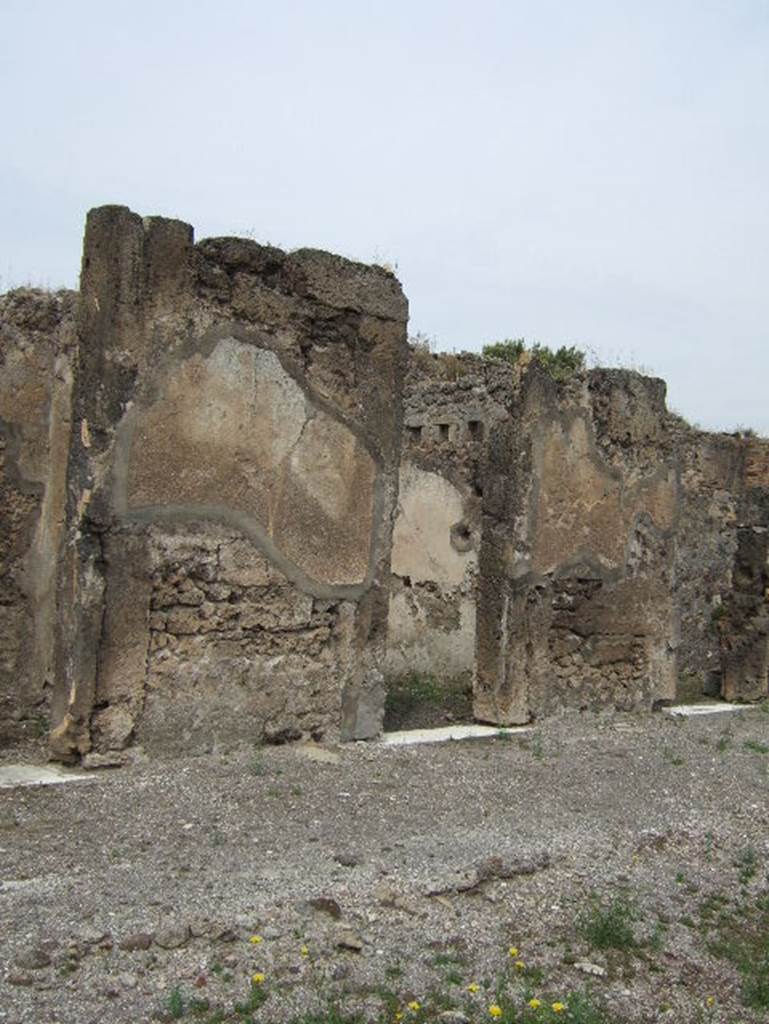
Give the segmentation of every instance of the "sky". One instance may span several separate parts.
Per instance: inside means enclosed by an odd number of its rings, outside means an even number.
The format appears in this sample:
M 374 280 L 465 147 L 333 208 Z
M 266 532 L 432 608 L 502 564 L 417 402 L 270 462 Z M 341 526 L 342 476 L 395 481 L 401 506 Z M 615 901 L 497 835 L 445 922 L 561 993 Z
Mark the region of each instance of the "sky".
M 394 266 L 411 304 L 410 332 L 433 337 L 437 350 L 479 350 L 483 344 L 511 336 L 556 346 L 579 345 L 600 365 L 626 365 L 667 379 L 669 406 L 706 429 L 769 431 L 769 74 L 769 2 L 765 0 L 528 0 L 443 0 L 216 1 L 178 0 L 3 0 L 0 40 L 0 291 L 20 285 L 77 287 L 84 215 L 92 206 L 119 202 L 141 213 L 177 217 L 195 225 L 196 237 L 237 234 L 289 248 L 312 246 Z

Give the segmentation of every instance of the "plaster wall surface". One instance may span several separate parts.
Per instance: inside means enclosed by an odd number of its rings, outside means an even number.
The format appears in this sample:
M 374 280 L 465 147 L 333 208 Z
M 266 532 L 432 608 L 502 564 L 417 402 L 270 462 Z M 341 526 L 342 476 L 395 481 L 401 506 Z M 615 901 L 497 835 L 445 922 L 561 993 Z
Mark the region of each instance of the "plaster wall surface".
M 477 557 L 465 519 L 465 502 L 459 489 L 438 473 L 422 470 L 407 460 L 401 463 L 398 507 L 393 536 L 392 571 L 388 628 L 387 671 L 394 675 L 416 672 L 453 677 L 472 670 L 475 636 L 475 580 Z
M 306 576 L 327 585 L 362 584 L 369 574 L 377 473 L 373 457 L 349 427 L 315 405 L 281 365 L 275 353 L 232 338 L 220 339 L 206 358 L 196 354 L 177 367 L 159 387 L 161 393 L 153 403 L 137 411 L 124 426 L 128 451 L 124 490 L 118 499 L 125 513 L 149 515 L 154 508 L 204 514 L 206 509 L 219 509 L 218 518 L 246 523 Z M 168 474 L 170 454 L 180 469 Z
M 449 587 L 461 585 L 467 572 L 477 561 L 472 546 L 452 543 L 452 529 L 463 520 L 464 511 L 463 496 L 457 488 L 439 474 L 422 470 L 405 460 L 400 466 L 398 515 L 393 536 L 392 571 L 400 577 L 408 576 L 413 583 L 435 582 Z

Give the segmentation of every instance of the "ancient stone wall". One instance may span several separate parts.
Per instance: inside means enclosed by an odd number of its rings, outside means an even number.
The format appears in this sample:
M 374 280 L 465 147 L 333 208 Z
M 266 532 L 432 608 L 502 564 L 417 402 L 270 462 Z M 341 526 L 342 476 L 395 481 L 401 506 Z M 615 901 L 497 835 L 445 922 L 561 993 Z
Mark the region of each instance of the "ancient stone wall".
M 474 666 L 478 552 L 480 541 L 484 457 L 488 436 L 505 417 L 517 376 L 511 367 L 466 354 L 441 356 L 413 348 L 404 391 L 404 430 L 399 479 L 399 500 L 394 530 L 389 621 L 387 671 L 391 678 L 410 673 L 434 674 L 440 681 L 464 676 L 470 682 Z
M 723 589 L 712 617 L 718 634 L 722 667 L 722 695 L 729 700 L 756 700 L 769 695 L 769 444 L 764 439 L 739 437 L 734 440 L 738 446 L 741 484 L 735 518 L 733 570 L 728 588 Z
M 10 742 L 50 722 L 54 757 L 116 757 L 133 742 L 162 751 L 208 750 L 222 743 L 329 736 L 369 738 L 381 729 L 386 683 L 416 673 L 473 686 L 475 717 L 500 724 L 524 722 L 562 707 L 632 709 L 704 694 L 751 701 L 767 695 L 769 664 L 769 442 L 744 435 L 703 434 L 666 411 L 664 382 L 625 371 L 592 370 L 555 382 L 535 360 L 512 365 L 475 356 L 435 356 L 406 344 L 407 301 L 390 273 L 309 249 L 290 253 L 238 239 L 195 240 L 189 224 L 139 216 L 122 207 L 103 207 L 88 215 L 80 294 L 16 291 L 0 300 L 0 740 Z
M 69 556 L 60 576 L 61 623 L 53 745 L 58 756 L 119 749 L 131 741 L 166 750 L 207 748 L 214 742 L 340 733 L 349 737 L 374 735 L 381 726 L 392 510 L 396 496 L 407 306 L 397 281 L 389 273 L 308 249 L 290 254 L 233 238 L 194 243 L 190 226 L 157 218 L 143 219 L 121 207 L 94 210 L 88 217 L 81 284 L 80 339 L 70 466 Z
M 767 695 L 767 525 L 769 521 L 769 444 L 762 440 L 696 431 L 666 411 L 664 382 L 623 371 L 594 370 L 557 384 L 535 365 L 526 375 L 510 418 L 490 441 L 480 566 L 481 591 L 477 632 L 475 714 L 484 721 L 519 723 L 562 707 L 632 709 L 705 696 L 750 700 Z
M 535 363 L 526 375 L 510 418 L 491 439 L 483 509 L 475 714 L 482 720 L 503 723 L 523 722 L 562 706 L 636 708 L 675 696 L 675 642 L 678 622 L 671 589 L 676 511 L 677 475 L 664 424 L 664 384 L 632 373 L 593 371 L 559 386 Z
M 739 440 L 729 435 L 711 435 L 673 423 L 680 468 L 680 505 L 675 558 L 675 595 L 679 612 L 680 632 L 677 650 L 679 696 L 692 697 L 703 693 L 714 696 L 720 694 L 722 685 L 721 645 L 716 625 L 723 596 L 731 590 L 733 570 L 737 547 L 737 526 L 742 480 L 741 446 Z
M 0 297 L 0 743 L 47 731 L 49 695 L 53 677 L 53 634 L 55 619 L 55 573 L 63 523 L 74 337 L 73 312 L 76 295 L 70 292 L 49 293 L 23 288 Z

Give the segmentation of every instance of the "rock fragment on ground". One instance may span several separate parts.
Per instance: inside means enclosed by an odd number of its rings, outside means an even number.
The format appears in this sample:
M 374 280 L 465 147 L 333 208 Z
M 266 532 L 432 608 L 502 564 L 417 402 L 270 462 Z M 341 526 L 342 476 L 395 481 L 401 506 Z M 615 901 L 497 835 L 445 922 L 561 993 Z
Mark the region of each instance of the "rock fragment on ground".
M 190 938 L 190 930 L 187 923 L 175 921 L 171 921 L 162 925 L 157 931 L 154 938 L 155 944 L 162 948 L 167 950 L 179 948 L 185 944 Z
M 361 863 L 361 859 L 359 855 L 352 851 L 337 851 L 334 855 L 333 859 L 342 866 L 350 868 L 357 866 Z
M 119 948 L 124 951 L 131 952 L 148 950 L 152 944 L 153 940 L 153 934 L 149 932 L 136 932 L 126 936 L 119 942 Z
M 334 945 L 340 949 L 344 949 L 356 952 L 361 952 L 364 947 L 364 941 L 357 931 L 351 928 L 341 928 L 336 931 L 334 937 Z
M 338 903 L 335 899 L 328 897 L 317 897 L 308 900 L 308 906 L 315 911 L 325 914 L 336 920 L 342 919 L 342 910 Z
M 30 946 L 16 954 L 13 959 L 13 964 L 23 971 L 35 970 L 39 970 L 50 966 L 52 962 L 51 954 L 41 946 Z
M 574 963 L 574 968 L 584 974 L 585 974 L 597 977 L 605 977 L 607 973 L 605 968 L 596 964 L 584 961 L 579 961 Z
M 472 867 L 456 871 L 431 879 L 423 889 L 424 895 L 433 896 L 444 894 L 468 892 L 478 888 L 487 882 L 510 879 L 519 876 L 531 875 L 550 866 L 550 854 L 543 850 L 516 856 L 502 856 L 496 855 L 485 858 Z

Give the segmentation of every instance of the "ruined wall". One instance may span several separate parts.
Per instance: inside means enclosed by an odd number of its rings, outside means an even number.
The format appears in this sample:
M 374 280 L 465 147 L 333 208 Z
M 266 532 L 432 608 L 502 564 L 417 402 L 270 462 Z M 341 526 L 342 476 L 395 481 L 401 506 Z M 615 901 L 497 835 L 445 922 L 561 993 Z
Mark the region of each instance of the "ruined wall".
M 723 598 L 731 589 L 737 542 L 738 511 L 742 489 L 742 456 L 740 439 L 727 435 L 706 433 L 690 429 L 684 424 L 673 424 L 680 467 L 680 511 L 676 542 L 675 571 L 675 595 L 680 617 L 680 635 L 677 649 L 679 696 L 694 697 L 699 694 L 717 695 L 721 693 L 723 672 L 721 644 L 716 626 Z
M 721 593 L 720 600 L 711 619 L 718 633 L 722 667 L 722 695 L 729 700 L 757 700 L 769 694 L 769 442 L 762 439 L 737 437 L 736 442 L 738 446 L 741 477 L 740 499 L 736 511 L 734 558 L 730 586 Z
M 387 674 L 394 678 L 414 672 L 434 675 L 440 681 L 464 675 L 470 681 L 474 665 L 478 551 L 480 540 L 484 455 L 489 433 L 504 417 L 517 376 L 511 367 L 469 355 L 438 356 L 413 348 L 404 391 L 404 430 L 399 479 L 399 500 L 394 530 L 387 658 Z
M 376 734 L 381 724 L 384 695 L 381 671 L 386 630 L 392 512 L 397 486 L 407 307 L 399 285 L 389 273 L 308 249 L 290 254 L 239 239 L 213 239 L 194 244 L 191 227 L 180 222 L 140 217 L 121 207 L 105 207 L 89 213 L 84 248 L 68 515 L 69 557 L 60 574 L 61 625 L 53 745 L 58 756 L 117 749 L 134 740 L 156 749 L 205 749 L 215 742 L 339 733 L 350 737 Z
M 46 732 L 49 695 L 53 672 L 53 634 L 55 618 L 55 572 L 63 520 L 74 334 L 73 321 L 74 293 L 19 289 L 0 297 L 0 743 Z
M 664 382 L 625 371 L 594 370 L 557 384 L 535 365 L 525 376 L 510 418 L 490 439 L 483 514 L 475 716 L 493 722 L 523 722 L 561 707 L 632 709 L 709 695 L 751 701 L 767 695 L 769 444 L 763 440 L 697 431 L 666 410 Z
M 190 225 L 105 206 L 88 216 L 80 294 L 17 291 L 0 298 L 0 739 L 11 742 L 52 718 L 51 750 L 59 758 L 118 753 L 133 742 L 162 751 L 206 750 L 240 740 L 374 736 L 381 728 L 386 682 L 417 673 L 473 685 L 476 718 L 501 723 L 523 722 L 561 707 L 631 709 L 704 693 L 751 701 L 767 695 L 769 667 L 769 442 L 741 435 L 705 434 L 666 411 L 664 383 L 632 372 L 595 370 L 555 383 L 536 361 L 510 365 L 469 355 L 437 357 L 406 346 L 406 298 L 390 273 L 307 249 L 290 254 L 236 238 L 194 241 Z
M 507 724 L 525 721 L 558 708 L 641 707 L 676 695 L 675 650 L 678 625 L 672 590 L 678 475 L 664 416 L 664 383 L 632 373 L 595 370 L 558 385 L 535 363 L 526 375 L 510 419 L 491 436 L 483 510 L 475 715 L 482 720 Z
M 668 417 L 680 471 L 679 505 L 673 587 L 681 627 L 676 651 L 678 671 L 677 697 L 684 699 L 700 695 L 723 696 L 731 700 L 753 700 L 766 695 L 767 575 L 764 539 L 769 521 L 769 442 L 736 434 L 710 434 L 690 427 L 675 417 Z

